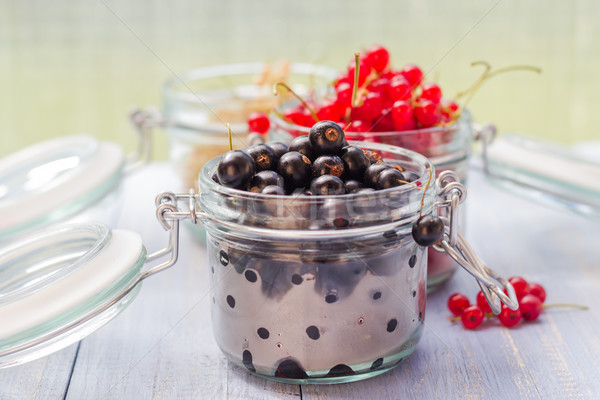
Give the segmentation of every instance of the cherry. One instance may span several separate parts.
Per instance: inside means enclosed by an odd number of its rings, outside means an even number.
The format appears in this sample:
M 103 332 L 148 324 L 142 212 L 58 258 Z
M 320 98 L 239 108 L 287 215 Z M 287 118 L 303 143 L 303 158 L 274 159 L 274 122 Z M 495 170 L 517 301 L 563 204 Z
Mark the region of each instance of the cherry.
M 231 150 L 223 155 L 217 167 L 217 176 L 219 181 L 223 186 L 240 189 L 245 189 L 255 173 L 255 163 L 252 157 L 246 153 L 240 150 Z
M 546 293 L 544 288 L 540 285 L 536 283 L 530 283 L 529 286 L 529 294 L 538 297 L 542 303 L 544 303 L 546 298 Z
M 522 297 L 519 301 L 519 310 L 521 311 L 523 319 L 527 321 L 531 321 L 537 319 L 542 311 L 542 301 L 536 296 L 529 294 Z
M 427 99 L 432 101 L 433 103 L 438 104 L 442 98 L 442 92 L 440 88 L 437 84 L 433 83 L 426 83 L 422 86 L 421 97 L 423 99 Z
M 420 85 L 423 78 L 423 72 L 419 67 L 415 65 L 409 64 L 404 67 L 400 72 L 406 79 L 410 84 L 412 88 L 416 87 Z
M 460 293 L 454 293 L 448 298 L 447 306 L 450 311 L 453 315 L 458 316 L 468 307 L 470 306 L 470 302 L 468 298 L 464 294 Z
M 345 139 L 344 133 L 340 126 L 334 122 L 326 120 L 318 122 L 311 127 L 308 137 L 313 149 L 314 149 L 317 154 L 337 154 L 343 147 Z
M 482 322 L 484 317 L 484 313 L 477 305 L 473 305 L 464 309 L 460 315 L 463 326 L 467 329 L 474 329 L 479 326 Z
M 518 309 L 513 311 L 504 304 L 503 303 L 501 307 L 501 311 L 498 315 L 498 318 L 502 325 L 507 327 L 511 327 L 517 324 L 521 319 L 521 311 Z
M 477 305 L 478 305 L 480 309 L 486 313 L 490 313 L 492 312 L 491 308 L 486 299 L 482 291 L 479 291 L 476 298 Z
M 248 128 L 250 132 L 256 132 L 260 134 L 266 134 L 270 128 L 270 124 L 268 116 L 264 113 L 258 112 L 253 112 L 249 114 L 247 124 L 248 122 Z
M 310 192 L 315 195 L 339 195 L 345 193 L 345 187 L 343 181 L 339 178 L 335 176 L 331 175 L 323 175 L 316 178 L 311 182 L 310 187 Z
M 369 49 L 365 57 L 370 60 L 370 64 L 372 68 L 376 70 L 377 72 L 381 72 L 386 69 L 388 65 L 390 57 L 388 50 L 384 47 L 379 45 L 375 45 Z
M 512 284 L 513 288 L 514 288 L 517 299 L 518 300 L 519 300 L 530 292 L 530 288 L 528 283 L 525 279 L 521 277 L 516 276 L 508 279 L 508 282 Z
M 332 175 L 337 177 L 341 177 L 345 170 L 343 162 L 341 158 L 337 156 L 328 155 L 319 156 L 313 163 L 312 166 L 313 177 L 318 177 L 324 175 Z
M 441 218 L 428 214 L 423 216 L 422 216 L 413 224 L 412 231 L 412 235 L 415 242 L 421 246 L 427 247 L 435 244 L 442 240 L 444 233 L 444 224 Z

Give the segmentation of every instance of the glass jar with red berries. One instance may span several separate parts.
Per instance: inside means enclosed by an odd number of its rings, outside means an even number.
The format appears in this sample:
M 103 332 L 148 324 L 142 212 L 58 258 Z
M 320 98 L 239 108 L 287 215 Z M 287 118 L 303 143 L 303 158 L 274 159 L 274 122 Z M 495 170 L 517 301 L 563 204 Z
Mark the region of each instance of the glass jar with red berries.
M 468 174 L 468 166 L 473 138 L 473 133 L 471 117 L 468 110 L 463 110 L 459 118 L 452 123 L 446 125 L 404 130 L 375 130 L 360 132 L 353 131 L 352 127 L 348 128 L 345 133 L 347 139 L 386 144 L 397 146 L 415 151 L 427 157 L 435 167 L 436 173 L 451 170 L 459 176 L 461 182 L 466 183 Z M 270 136 L 272 140 L 288 143 L 300 136 L 308 134 L 310 127 L 294 123 L 286 116 L 292 110 L 300 108 L 296 105 L 289 104 L 271 113 L 271 127 Z M 428 274 L 427 284 L 429 291 L 435 290 L 437 286 L 449 278 L 458 266 L 449 256 L 429 249 Z M 465 224 L 463 212 L 459 225 L 463 230 Z
M 207 161 L 229 149 L 228 130 L 226 124 L 230 125 L 233 146 L 237 148 L 249 145 L 254 139 L 249 136 L 248 117 L 253 113 L 266 112 L 291 99 L 290 94 L 282 93 L 278 96 L 273 96 L 273 83 L 278 82 L 289 82 L 294 91 L 306 96 L 313 91 L 318 91 L 328 83 L 335 75 L 335 71 L 326 67 L 304 63 L 278 62 L 272 64 L 256 62 L 203 67 L 176 75 L 166 81 L 163 87 L 163 109 L 160 124 L 166 130 L 169 140 L 169 157 L 182 181 L 182 189 L 193 188 L 197 190 L 197 179 L 200 169 Z M 265 133 L 269 126 L 259 121 L 251 131 Z

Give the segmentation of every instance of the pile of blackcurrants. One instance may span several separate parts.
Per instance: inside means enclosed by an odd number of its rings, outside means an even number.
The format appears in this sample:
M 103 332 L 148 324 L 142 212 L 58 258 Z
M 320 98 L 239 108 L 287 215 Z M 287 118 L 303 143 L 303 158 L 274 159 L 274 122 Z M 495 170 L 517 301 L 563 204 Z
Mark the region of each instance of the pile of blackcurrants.
M 213 176 L 213 180 L 223 186 L 235 189 L 256 193 L 281 196 L 292 195 L 316 196 L 373 193 L 378 190 L 386 189 L 409 184 L 421 189 L 417 174 L 406 170 L 400 166 L 385 162 L 379 154 L 347 144 L 343 129 L 333 121 L 324 120 L 316 123 L 311 128 L 308 136 L 297 137 L 287 146 L 281 143 L 261 144 L 254 145 L 242 150 L 232 150 L 223 155 Z M 417 220 L 413 227 L 413 236 L 418 245 L 429 246 L 441 241 L 444 231 L 444 224 L 440 218 L 430 215 L 424 215 Z M 334 222 L 333 227 L 342 228 L 351 226 L 345 220 Z
M 340 195 L 348 193 L 362 193 L 399 186 L 417 179 L 416 174 L 408 171 L 405 176 L 402 167 L 383 162 L 378 154 L 350 145 L 346 142 L 344 132 L 338 124 L 325 120 L 314 124 L 308 135 L 295 138 L 288 147 L 283 143 L 259 144 L 251 146 L 244 150 L 232 150 L 224 155 L 218 165 L 214 180 L 224 186 L 257 193 L 281 195 L 287 194 L 324 195 Z

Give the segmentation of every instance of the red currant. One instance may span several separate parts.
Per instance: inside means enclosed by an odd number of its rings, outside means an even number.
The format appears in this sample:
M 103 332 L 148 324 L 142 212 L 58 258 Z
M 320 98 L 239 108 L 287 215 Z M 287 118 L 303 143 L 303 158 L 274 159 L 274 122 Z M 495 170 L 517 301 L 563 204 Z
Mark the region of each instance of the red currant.
M 316 112 L 317 116 L 321 120 L 325 120 L 338 121 L 342 116 L 343 112 L 343 108 L 339 103 L 331 101 L 323 103 L 320 107 Z
M 390 80 L 386 78 L 378 78 L 369 84 L 367 88 L 370 92 L 376 92 L 380 94 L 383 100 L 389 97 Z
M 464 294 L 458 293 L 453 293 L 449 298 L 447 304 L 448 308 L 453 315 L 458 316 L 468 307 L 470 306 L 470 302 L 468 298 Z
M 423 72 L 418 66 L 409 64 L 404 67 L 401 71 L 401 73 L 408 81 L 413 88 L 421 84 L 423 77 Z
M 382 46 L 375 45 L 368 51 L 366 56 L 370 60 L 370 64 L 372 68 L 379 72 L 383 71 L 388 65 L 390 56 L 388 50 Z
M 544 303 L 546 298 L 546 293 L 544 288 L 540 285 L 536 283 L 530 283 L 529 286 L 529 294 L 538 297 L 542 303 Z
M 405 100 L 410 99 L 411 95 L 411 85 L 408 80 L 401 75 L 395 77 L 390 81 L 389 96 L 392 100 Z
M 415 115 L 419 123 L 424 127 L 428 127 L 436 125 L 441 119 L 441 114 L 440 110 L 436 104 L 430 100 L 424 99 L 414 108 Z
M 370 69 L 364 59 L 359 60 L 359 72 L 358 85 L 359 87 L 363 85 L 367 78 L 370 73 Z M 348 77 L 352 83 L 354 82 L 355 76 L 355 61 L 353 61 L 349 64 L 348 71 Z
M 498 314 L 498 318 L 502 324 L 507 327 L 511 327 L 517 324 L 521 319 L 521 312 L 519 309 L 515 310 L 512 310 L 506 306 L 507 305 L 502 304 L 502 308 L 500 314 Z
M 353 85 L 347 82 L 343 82 L 337 86 L 336 90 L 337 94 L 337 102 L 344 107 L 349 107 L 351 103 L 352 97 Z
M 479 291 L 476 298 L 477 305 L 486 313 L 490 313 L 492 312 L 491 308 L 486 299 L 482 291 Z
M 482 323 L 484 317 L 484 313 L 477 305 L 473 305 L 464 309 L 460 315 L 463 326 L 467 329 L 474 329 Z
M 256 132 L 260 134 L 264 134 L 268 132 L 270 125 L 269 119 L 267 115 L 263 113 L 259 112 L 251 112 L 248 118 L 248 128 L 250 132 Z
M 383 104 L 382 98 L 380 94 L 376 92 L 370 92 L 364 97 L 363 104 L 359 107 L 361 119 L 370 120 L 380 115 Z
M 528 282 L 523 278 L 521 277 L 515 276 L 508 279 L 508 282 L 512 284 L 513 288 L 515 289 L 515 293 L 518 300 L 519 300 L 523 297 L 528 294 L 530 290 Z
M 527 321 L 531 321 L 537 319 L 542 311 L 542 301 L 537 297 L 533 295 L 529 294 L 519 300 L 519 310 L 521 311 L 523 319 Z
M 350 123 L 346 130 L 349 132 L 368 132 L 369 130 L 369 125 L 363 121 L 359 120 L 355 120 Z
M 433 83 L 425 83 L 422 87 L 421 98 L 430 100 L 438 105 L 442 97 L 442 92 L 440 88 L 437 84 Z
M 393 105 L 391 110 L 392 116 L 392 120 L 394 124 L 395 129 L 400 130 L 399 128 L 403 126 L 408 120 L 412 119 L 413 111 L 412 107 L 409 102 L 402 100 L 397 100 Z

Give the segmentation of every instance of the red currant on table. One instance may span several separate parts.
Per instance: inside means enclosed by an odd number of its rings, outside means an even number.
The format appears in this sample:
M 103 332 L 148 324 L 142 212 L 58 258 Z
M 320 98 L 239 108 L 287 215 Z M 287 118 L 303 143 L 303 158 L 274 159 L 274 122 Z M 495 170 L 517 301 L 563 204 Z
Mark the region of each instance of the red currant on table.
M 519 309 L 515 310 L 512 310 L 506 306 L 507 305 L 502 304 L 502 308 L 500 314 L 498 314 L 498 318 L 502 324 L 507 327 L 511 327 L 517 324 L 521 319 L 521 312 Z
M 492 312 L 491 308 L 486 299 L 482 291 L 479 291 L 476 298 L 477 305 L 486 313 L 490 313 Z
M 484 313 L 477 305 L 473 305 L 464 309 L 460 315 L 463 326 L 467 329 L 474 329 L 482 323 L 484 317 Z
M 540 285 L 536 283 L 530 283 L 529 286 L 529 294 L 538 297 L 543 304 L 546 298 L 546 293 L 544 288 Z
M 266 134 L 270 128 L 270 124 L 268 116 L 266 114 L 259 112 L 252 112 L 248 118 L 248 128 L 250 132 L 256 132 L 260 134 Z
M 518 300 L 519 300 L 530 292 L 530 289 L 529 284 L 525 279 L 521 277 L 516 276 L 508 279 L 508 282 L 510 282 L 515 290 L 515 293 Z
M 468 298 L 463 294 L 459 293 L 455 293 L 449 297 L 447 304 L 448 308 L 453 315 L 458 316 L 467 308 L 470 306 L 470 302 Z
M 542 311 L 542 301 L 537 297 L 533 295 L 529 294 L 519 300 L 519 310 L 521 311 L 523 319 L 527 321 L 531 321 L 538 318 Z

